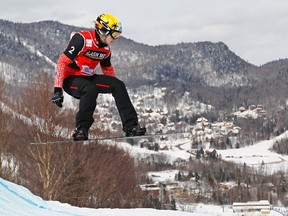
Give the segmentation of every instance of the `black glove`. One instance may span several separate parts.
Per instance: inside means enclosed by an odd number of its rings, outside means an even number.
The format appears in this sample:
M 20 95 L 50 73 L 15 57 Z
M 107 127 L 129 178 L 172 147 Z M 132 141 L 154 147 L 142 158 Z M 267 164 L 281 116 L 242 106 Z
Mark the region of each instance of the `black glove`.
M 62 107 L 63 99 L 64 101 L 63 92 L 62 88 L 59 88 L 55 87 L 54 90 L 54 96 L 52 98 L 52 102 L 56 104 L 57 106 L 61 108 Z

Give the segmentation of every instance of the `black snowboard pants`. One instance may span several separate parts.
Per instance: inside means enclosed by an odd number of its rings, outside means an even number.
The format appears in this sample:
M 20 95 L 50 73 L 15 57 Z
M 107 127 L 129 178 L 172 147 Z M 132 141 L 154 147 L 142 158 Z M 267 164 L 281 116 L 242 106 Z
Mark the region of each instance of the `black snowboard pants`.
M 125 84 L 120 80 L 116 78 L 111 76 L 99 75 L 94 75 L 89 77 L 81 76 L 71 76 L 65 79 L 63 85 L 64 91 L 75 98 L 80 99 L 79 110 L 76 116 L 76 127 L 82 127 L 88 129 L 90 128 L 94 121 L 93 114 L 95 110 L 96 106 L 96 100 L 99 93 L 111 93 L 115 100 L 116 105 L 122 122 L 123 130 L 125 131 L 130 128 L 138 124 L 138 119 L 137 114 L 130 100 Z

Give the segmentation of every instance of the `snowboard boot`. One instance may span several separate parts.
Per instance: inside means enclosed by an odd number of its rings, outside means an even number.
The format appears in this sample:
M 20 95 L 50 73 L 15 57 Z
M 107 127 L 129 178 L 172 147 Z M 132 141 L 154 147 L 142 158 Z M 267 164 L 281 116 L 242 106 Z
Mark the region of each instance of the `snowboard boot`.
M 77 128 L 74 132 L 72 136 L 74 141 L 81 141 L 88 140 L 88 129 L 79 127 L 80 128 Z
M 135 126 L 134 126 L 130 128 L 125 131 L 126 133 L 126 137 L 138 136 L 145 135 L 146 131 L 146 128 L 144 127 L 139 126 L 141 125 L 137 125 Z

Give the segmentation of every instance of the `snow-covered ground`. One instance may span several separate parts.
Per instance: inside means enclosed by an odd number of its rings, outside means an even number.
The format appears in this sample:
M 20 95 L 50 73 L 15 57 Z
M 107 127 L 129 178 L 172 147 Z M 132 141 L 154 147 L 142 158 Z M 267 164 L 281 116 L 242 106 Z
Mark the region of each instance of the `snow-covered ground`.
M 193 213 L 184 212 L 179 210 L 178 211 L 147 209 L 101 209 L 81 208 L 53 201 L 45 201 L 39 197 L 32 194 L 28 189 L 0 178 L 0 215 L 7 216 L 96 216 L 152 216 L 205 216 L 226 216 L 239 215 L 234 213 L 230 207 L 215 206 L 211 205 L 195 204 L 185 208 L 193 211 Z M 273 216 L 281 216 L 281 214 L 273 211 L 268 215 Z M 252 215 L 257 216 L 261 214 L 257 212 Z M 182 209 L 180 205 L 178 209 Z
M 179 158 L 186 160 L 188 160 L 191 155 L 191 154 L 186 151 L 191 148 L 191 142 L 189 139 L 185 138 L 179 138 L 180 135 L 174 134 L 176 135 L 171 135 L 169 136 L 167 141 L 161 141 L 157 140 L 157 142 L 160 146 L 160 148 L 165 147 L 169 148 L 167 149 L 169 150 L 161 150 L 157 151 L 149 150 L 146 148 L 142 148 L 138 145 L 139 146 L 132 146 L 129 144 L 124 142 L 120 143 L 118 143 L 118 146 L 122 148 L 126 151 L 129 152 L 132 157 L 137 158 L 145 158 L 148 156 L 155 155 L 159 155 L 166 156 L 167 160 L 167 164 L 169 161 L 170 163 L 178 159 Z M 145 142 L 145 139 L 141 139 L 140 141 Z M 183 148 L 186 144 L 188 148 Z M 156 140 L 155 138 L 154 141 Z
M 279 170 L 284 170 L 288 168 L 288 156 L 275 153 L 270 150 L 275 142 L 284 138 L 288 138 L 288 130 L 281 135 L 269 140 L 265 140 L 243 148 L 235 149 L 217 150 L 218 154 L 220 154 L 223 160 L 229 161 L 237 163 L 242 164 L 246 163 L 247 166 L 253 167 L 257 169 L 261 168 L 265 173 L 269 174 L 275 172 Z M 141 148 L 138 146 L 132 146 L 129 144 L 124 142 L 122 143 L 118 143 L 118 146 L 121 147 L 127 151 L 135 158 L 144 158 L 149 155 L 166 155 L 168 162 L 174 161 L 180 158 L 186 160 L 191 156 L 195 156 L 190 154 L 191 146 L 191 141 L 187 138 L 180 137 L 180 135 L 175 135 L 173 136 L 169 136 L 167 141 L 159 141 L 160 148 L 161 147 L 167 146 L 169 150 L 161 150 L 157 152 L 149 150 L 145 148 Z
M 265 173 L 269 174 L 275 172 L 279 170 L 287 170 L 288 166 L 288 156 L 275 153 L 270 150 L 275 142 L 284 138 L 288 138 L 288 130 L 282 134 L 272 139 L 268 140 L 261 141 L 253 145 L 244 148 L 234 149 L 222 150 L 218 150 L 218 153 L 222 155 L 222 159 L 233 162 L 242 164 L 246 163 L 246 165 L 256 168 L 261 168 Z
M 185 212 L 175 211 L 169 211 L 150 209 L 99 209 L 79 208 L 53 201 L 45 201 L 39 197 L 34 195 L 27 189 L 23 187 L 10 182 L 0 178 L 0 215 L 7 216 L 65 216 L 69 215 L 74 216 L 96 216 L 94 215 L 103 216 L 152 216 L 150 215 L 157 216 L 191 216 L 195 215 L 204 216 L 204 214 L 193 214 Z

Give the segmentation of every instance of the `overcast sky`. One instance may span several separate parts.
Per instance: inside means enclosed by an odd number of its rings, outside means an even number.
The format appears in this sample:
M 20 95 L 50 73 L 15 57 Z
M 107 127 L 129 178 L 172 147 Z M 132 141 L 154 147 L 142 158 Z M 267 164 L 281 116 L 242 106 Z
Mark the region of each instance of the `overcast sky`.
M 100 13 L 111 13 L 118 17 L 122 24 L 123 28 L 123 36 L 138 42 L 150 45 L 171 44 L 175 44 L 183 42 L 192 42 L 207 41 L 216 42 L 221 41 L 228 45 L 229 49 L 245 60 L 253 64 L 258 65 L 264 64 L 270 61 L 288 57 L 288 0 L 104 0 L 100 1 L 94 0 L 1 0 L 1 9 L 0 18 L 12 21 L 30 22 L 48 20 L 54 20 L 62 23 L 85 27 L 94 27 L 92 23 Z

